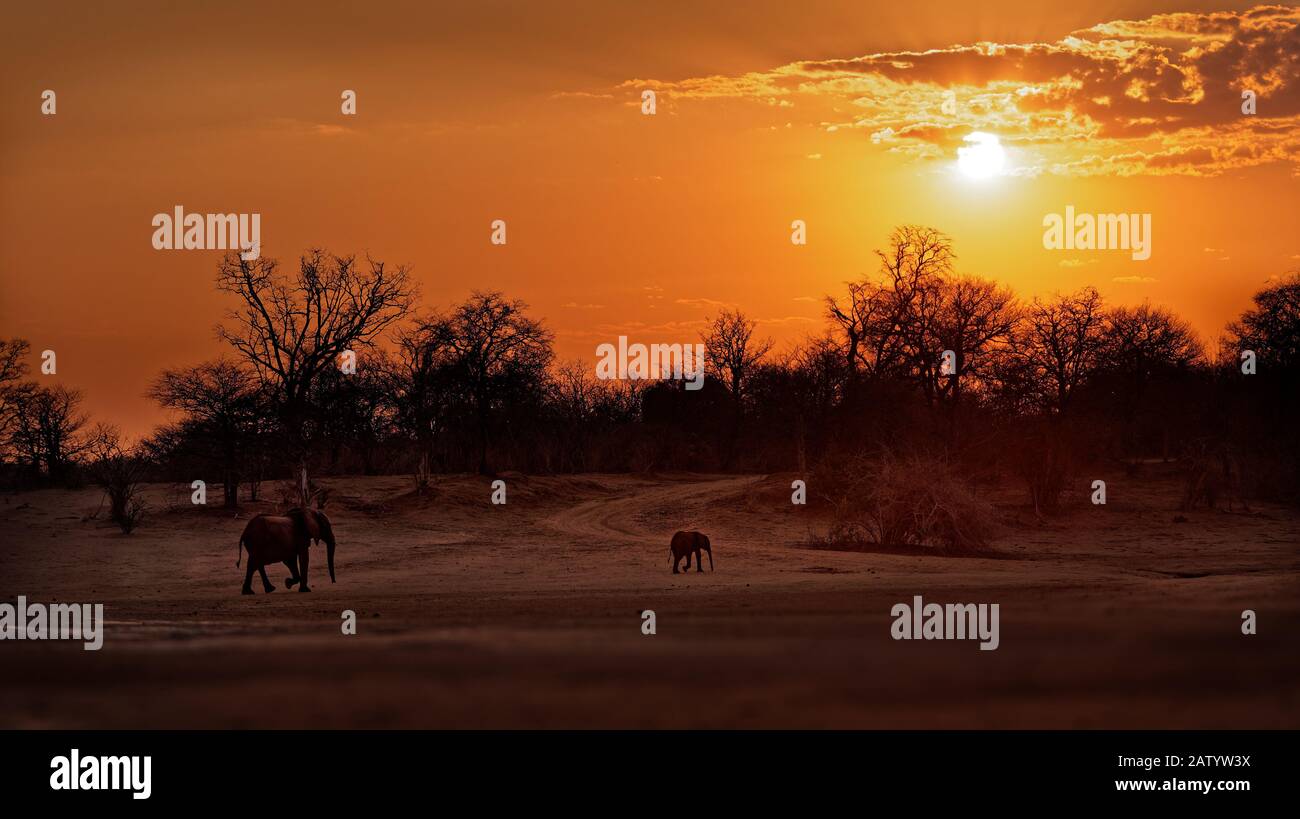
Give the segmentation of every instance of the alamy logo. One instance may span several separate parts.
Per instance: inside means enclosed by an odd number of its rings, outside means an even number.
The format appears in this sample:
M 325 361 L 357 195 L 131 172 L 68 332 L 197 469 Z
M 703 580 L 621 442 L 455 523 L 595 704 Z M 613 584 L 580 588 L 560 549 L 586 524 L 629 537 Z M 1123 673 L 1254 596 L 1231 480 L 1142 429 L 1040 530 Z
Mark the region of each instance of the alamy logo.
M 148 799 L 151 794 L 151 756 L 81 757 L 78 749 L 73 748 L 68 756 L 55 756 L 51 761 L 50 766 L 53 772 L 50 777 L 51 790 L 130 790 L 136 800 Z
M 619 336 L 617 346 L 607 342 L 597 347 L 596 354 L 599 358 L 596 368 L 596 378 L 603 380 L 626 379 L 637 380 L 659 378 L 670 378 L 687 381 L 685 388 L 693 391 L 702 388 L 705 374 L 704 367 L 705 346 L 701 344 L 627 344 L 627 336 Z
M 996 650 L 1000 644 L 999 629 L 999 604 L 924 604 L 921 595 L 915 595 L 911 606 L 905 603 L 898 603 L 891 608 L 891 615 L 896 619 L 890 629 L 893 640 L 906 640 L 919 639 L 932 640 L 943 639 L 947 640 L 980 639 L 980 650 Z
M 82 640 L 86 651 L 98 651 L 103 645 L 103 604 L 28 604 L 25 596 L 18 596 L 16 605 L 5 603 L 0 605 L 0 640 Z
M 154 216 L 151 223 L 155 230 L 152 239 L 153 247 L 158 250 L 184 250 L 202 249 L 239 250 L 241 259 L 249 262 L 260 257 L 260 214 L 185 213 L 182 206 L 176 205 L 172 214 L 159 213 Z
M 1064 216 L 1054 213 L 1045 214 L 1042 223 L 1044 227 L 1043 247 L 1050 250 L 1130 250 L 1132 259 L 1138 261 L 1149 260 L 1151 253 L 1151 213 L 1077 214 L 1071 205 L 1066 207 Z

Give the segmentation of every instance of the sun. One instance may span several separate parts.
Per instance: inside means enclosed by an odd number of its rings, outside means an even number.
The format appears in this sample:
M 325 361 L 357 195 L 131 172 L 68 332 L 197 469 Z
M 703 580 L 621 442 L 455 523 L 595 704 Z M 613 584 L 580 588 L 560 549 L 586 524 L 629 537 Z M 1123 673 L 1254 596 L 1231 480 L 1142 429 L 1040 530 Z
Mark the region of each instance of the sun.
M 963 174 L 971 178 L 984 179 L 1001 173 L 1005 160 L 1005 153 L 997 136 L 983 132 L 973 132 L 963 139 L 969 146 L 958 148 L 958 165 Z

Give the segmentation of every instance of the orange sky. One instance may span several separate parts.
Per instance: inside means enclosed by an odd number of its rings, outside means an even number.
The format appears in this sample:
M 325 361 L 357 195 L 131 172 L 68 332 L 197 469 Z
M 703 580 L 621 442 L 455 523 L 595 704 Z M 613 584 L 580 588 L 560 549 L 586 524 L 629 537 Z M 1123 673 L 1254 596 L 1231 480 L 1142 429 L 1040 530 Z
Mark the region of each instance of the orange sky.
M 213 287 L 218 251 L 155 252 L 150 219 L 178 204 L 190 211 L 262 213 L 263 253 L 289 262 L 313 244 L 412 266 L 427 307 L 443 307 L 475 288 L 496 288 L 523 299 L 556 331 L 560 357 L 591 357 L 597 344 L 625 333 L 638 340 L 690 341 L 720 305 L 741 307 L 784 345 L 823 327 L 821 297 L 876 267 L 872 254 L 895 225 L 912 222 L 938 227 L 954 239 L 959 271 L 1000 279 L 1027 296 L 1095 284 L 1111 301 L 1164 303 L 1213 336 L 1267 279 L 1300 266 L 1300 39 L 1295 8 L 1188 2 L 1113 2 L 1048 9 L 1040 2 L 798 3 L 760 1 L 740 4 L 582 2 L 434 8 L 424 3 L 305 3 L 298 12 L 251 3 L 133 4 L 121 9 L 10 11 L 0 41 L 0 332 L 59 353 L 59 379 L 84 390 L 89 411 L 137 436 L 164 417 L 142 394 L 160 368 L 197 362 L 223 352 L 212 331 L 228 305 Z M 1153 257 L 1137 263 L 1127 253 L 1047 251 L 1041 218 L 1068 205 L 1080 211 L 1152 213 Z M 974 181 L 955 172 L 956 147 L 974 130 L 998 135 L 1009 154 L 1004 176 Z M 1241 115 L 1240 89 L 1258 88 L 1258 114 Z M 509 245 L 491 246 L 489 223 L 508 220 Z M 339 112 L 342 89 L 358 91 L 358 116 Z M 807 247 L 788 241 L 793 218 L 808 223 Z M 657 115 L 640 114 L 640 91 L 658 93 Z M 40 94 L 57 92 L 58 114 L 42 117 Z

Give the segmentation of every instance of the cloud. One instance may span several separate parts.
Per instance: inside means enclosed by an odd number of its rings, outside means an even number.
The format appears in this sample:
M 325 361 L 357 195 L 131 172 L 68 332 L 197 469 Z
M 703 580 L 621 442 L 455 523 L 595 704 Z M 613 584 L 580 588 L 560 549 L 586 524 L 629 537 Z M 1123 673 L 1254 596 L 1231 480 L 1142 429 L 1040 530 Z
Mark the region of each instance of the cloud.
M 575 98 L 578 99 L 615 99 L 615 95 L 611 93 L 597 93 L 582 91 L 561 91 L 550 95 L 555 99 Z
M 636 321 L 600 324 L 586 331 L 574 331 L 570 334 L 579 337 L 592 337 L 612 340 L 621 335 L 626 335 L 632 338 L 643 340 L 658 338 L 676 338 L 680 341 L 694 341 L 700 329 L 708 325 L 705 319 L 693 320 L 676 320 L 653 324 Z
M 705 298 L 680 298 L 675 300 L 676 304 L 697 308 L 715 309 L 716 308 L 730 308 L 734 305 L 730 302 L 726 302 Z
M 1116 277 L 1112 278 L 1112 282 L 1126 284 L 1134 284 L 1153 283 L 1158 281 L 1157 278 L 1132 275 L 1132 276 Z
M 311 135 L 325 137 L 351 136 L 357 133 L 354 129 L 343 125 L 313 122 L 285 117 L 272 119 L 265 127 L 269 131 L 275 133 L 288 133 L 296 137 L 304 135 Z
M 757 325 L 763 326 L 797 324 L 809 323 L 819 321 L 819 319 L 812 318 L 805 316 L 787 316 L 783 317 L 755 319 Z
M 737 76 L 706 76 L 671 82 L 637 79 L 620 88 L 628 95 L 648 86 L 672 101 L 706 104 L 714 100 L 743 99 L 768 107 L 785 100 L 805 118 L 802 124 L 833 134 L 858 133 L 884 149 L 920 160 L 950 159 L 953 147 L 972 131 L 995 132 L 1006 146 L 1018 148 L 1016 174 L 1213 176 L 1245 167 L 1286 162 L 1300 175 L 1300 8 L 1262 4 L 1246 11 L 1160 14 L 1143 19 L 1102 22 L 1051 43 L 962 43 L 941 49 L 876 53 L 848 59 L 809 59 Z M 1257 114 L 1242 114 L 1242 92 L 1257 94 Z
M 352 130 L 343 126 L 328 124 L 316 124 L 313 130 L 317 135 L 326 136 L 338 136 L 352 133 Z

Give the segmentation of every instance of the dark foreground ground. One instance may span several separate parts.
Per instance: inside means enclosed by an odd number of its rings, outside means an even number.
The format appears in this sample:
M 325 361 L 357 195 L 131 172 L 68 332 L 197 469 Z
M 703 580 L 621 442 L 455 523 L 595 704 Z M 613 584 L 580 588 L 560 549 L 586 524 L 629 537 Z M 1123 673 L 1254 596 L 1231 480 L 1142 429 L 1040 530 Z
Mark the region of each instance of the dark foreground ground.
M 0 643 L 0 728 L 495 727 L 1300 728 L 1300 515 L 1260 503 L 1249 513 L 1197 510 L 1176 523 L 1179 484 L 1157 469 L 1141 479 L 1108 476 L 1108 506 L 1079 505 L 1062 519 L 1043 523 L 1009 505 L 1000 507 L 1007 525 L 993 558 L 961 558 L 812 550 L 800 545 L 826 524 L 815 512 L 789 505 L 789 476 L 508 476 L 509 503 L 492 507 L 486 479 L 444 478 L 433 499 L 415 499 L 403 478 L 336 478 L 328 509 L 339 535 L 338 584 L 327 582 L 322 549 L 313 550 L 313 594 L 286 591 L 283 569 L 272 572 L 276 593 L 242 597 L 234 547 L 253 506 L 234 514 L 185 506 L 189 489 L 152 488 L 153 515 L 129 538 L 93 518 L 100 494 L 54 490 L 12 495 L 0 502 L 0 602 L 103 602 L 108 622 L 103 651 L 86 653 L 78 643 Z M 1001 648 L 980 652 L 977 642 L 892 641 L 890 608 L 917 595 L 932 603 L 1000 603 Z M 678 529 L 700 528 L 713 538 L 717 572 L 673 576 L 666 543 Z M 1241 635 L 1242 610 L 1257 611 L 1258 635 Z M 358 614 L 358 635 L 340 634 L 344 609 Z M 641 634 L 643 609 L 657 612 L 657 635 Z

